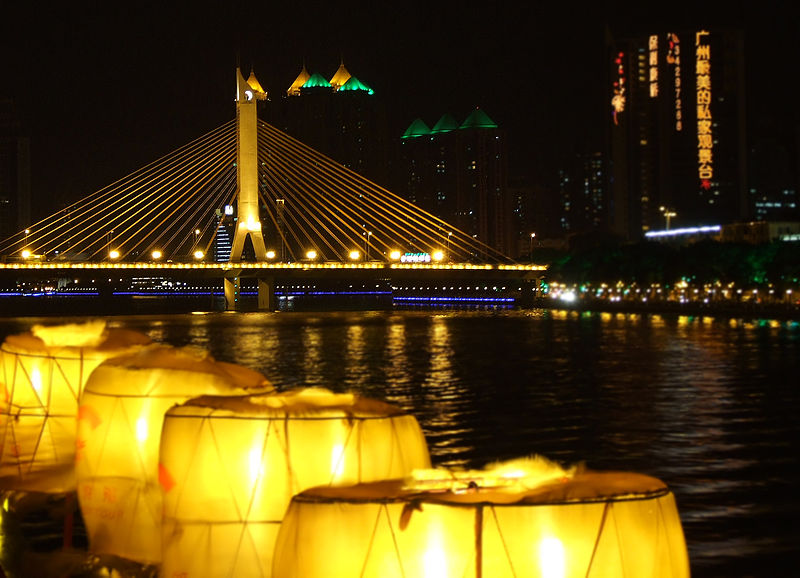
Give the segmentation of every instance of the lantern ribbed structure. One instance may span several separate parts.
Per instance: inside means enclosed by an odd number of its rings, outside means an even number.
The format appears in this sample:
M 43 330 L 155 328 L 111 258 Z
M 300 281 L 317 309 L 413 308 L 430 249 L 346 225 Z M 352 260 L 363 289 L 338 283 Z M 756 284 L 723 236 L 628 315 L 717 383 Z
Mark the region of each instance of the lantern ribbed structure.
M 164 487 L 163 556 L 161 571 L 164 576 L 245 577 L 271 577 L 272 554 L 280 523 L 293 494 L 314 486 L 329 486 L 403 477 L 420 468 L 430 468 L 429 452 L 424 436 L 415 417 L 387 403 L 350 394 L 336 394 L 322 388 L 306 388 L 278 394 L 242 397 L 205 397 L 194 399 L 166 412 L 161 449 L 162 483 Z
M 106 359 L 128 353 L 151 342 L 147 336 L 133 331 L 118 329 L 107 329 L 104 321 L 92 321 L 82 324 L 36 325 L 27 333 L 8 336 L 0 347 L 0 386 L 3 390 L 0 400 L 0 488 L 51 493 L 70 492 L 76 490 L 74 466 L 77 420 L 80 396 L 87 379 L 95 368 Z
M 91 553 L 115 556 L 146 565 L 157 565 L 161 558 L 162 495 L 159 480 L 159 447 L 164 416 L 170 407 L 202 394 L 235 395 L 272 391 L 272 387 L 260 373 L 235 365 L 216 361 L 204 350 L 154 345 L 133 354 L 109 359 L 97 367 L 86 384 L 80 403 L 76 465 L 78 499 L 89 539 Z
M 481 479 L 454 489 L 437 489 L 424 484 L 405 486 L 403 481 L 387 481 L 341 488 L 313 488 L 294 497 L 282 524 L 276 545 L 273 575 L 285 578 L 332 578 L 357 576 L 361 578 L 430 578 L 448 576 L 463 578 L 609 578 L 622 577 L 653 578 L 689 578 L 689 567 L 685 541 L 673 495 L 661 481 L 645 475 L 611 472 L 578 474 L 570 478 L 553 480 L 532 488 L 483 487 Z

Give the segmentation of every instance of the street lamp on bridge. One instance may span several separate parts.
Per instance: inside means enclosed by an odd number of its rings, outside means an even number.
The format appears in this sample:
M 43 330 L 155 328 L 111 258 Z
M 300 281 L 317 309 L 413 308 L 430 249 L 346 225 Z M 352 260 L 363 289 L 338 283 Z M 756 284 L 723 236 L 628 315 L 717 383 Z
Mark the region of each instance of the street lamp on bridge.
M 665 226 L 666 230 L 670 230 L 670 224 L 671 218 L 678 216 L 675 211 L 664 206 L 661 206 L 659 209 L 662 213 L 665 219 Z
M 107 246 L 108 256 L 109 260 L 115 260 L 120 257 L 120 253 L 117 249 L 113 248 L 113 238 L 114 230 L 109 230 L 107 238 Z
M 364 237 L 364 250 L 365 260 L 368 261 L 369 259 L 369 243 L 372 232 L 365 230 L 363 233 Z M 351 252 L 351 259 L 353 258 Z
M 536 234 L 535 232 L 532 232 L 530 236 L 529 257 L 530 261 L 533 262 L 533 245 Z

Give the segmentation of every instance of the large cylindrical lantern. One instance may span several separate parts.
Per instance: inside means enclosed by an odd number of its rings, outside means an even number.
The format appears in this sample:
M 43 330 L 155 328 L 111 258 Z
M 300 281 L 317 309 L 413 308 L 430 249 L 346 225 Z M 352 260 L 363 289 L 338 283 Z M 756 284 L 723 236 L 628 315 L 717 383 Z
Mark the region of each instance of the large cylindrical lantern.
M 273 395 L 238 398 L 202 397 L 170 409 L 165 419 L 161 450 L 162 482 L 164 486 L 163 558 L 161 573 L 165 576 L 260 577 L 271 576 L 272 552 L 281 520 L 293 494 L 311 487 L 355 483 L 407 476 L 416 468 L 430 468 L 429 449 L 415 417 L 391 405 L 349 394 L 335 394 L 324 389 L 310 388 Z
M 151 342 L 147 336 L 133 331 L 118 329 L 107 329 L 104 321 L 93 321 L 88 323 L 47 326 L 36 325 L 28 333 L 8 336 L 0 347 L 0 459 L 0 488 L 52 493 L 75 491 L 74 461 L 77 420 L 80 394 L 91 372 L 106 359 L 129 352 Z
M 81 400 L 78 423 L 76 466 L 79 503 L 88 535 L 90 551 L 96 554 L 113 555 L 147 565 L 157 565 L 161 557 L 162 494 L 159 479 L 159 447 L 164 416 L 170 407 L 202 394 L 242 395 L 252 392 L 266 392 L 272 389 L 261 374 L 239 366 L 218 362 L 202 350 L 154 345 L 133 354 L 110 359 L 97 367 L 86 384 Z
M 522 477 L 514 481 L 484 477 L 462 478 L 443 484 L 392 481 L 357 485 L 346 488 L 314 488 L 294 497 L 284 519 L 276 545 L 273 575 L 283 578 L 329 578 L 358 576 L 364 578 L 434 578 L 454 576 L 461 578 L 624 578 L 688 578 L 688 554 L 673 495 L 661 481 L 648 476 L 629 473 L 582 473 L 529 486 Z

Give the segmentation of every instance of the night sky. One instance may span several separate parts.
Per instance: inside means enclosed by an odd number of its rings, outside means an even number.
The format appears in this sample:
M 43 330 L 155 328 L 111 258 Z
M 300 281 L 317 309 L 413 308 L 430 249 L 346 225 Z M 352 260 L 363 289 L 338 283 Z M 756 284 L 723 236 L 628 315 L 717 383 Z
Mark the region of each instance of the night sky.
M 56 2 L 52 8 L 32 2 L 4 2 L 0 17 L 2 57 L 0 97 L 13 96 L 31 139 L 33 189 L 39 212 L 55 210 L 59 203 L 87 195 L 234 118 L 234 71 L 238 59 L 246 76 L 252 67 L 263 86 L 277 98 L 295 78 L 303 64 L 330 79 L 342 59 L 350 72 L 369 85 L 386 101 L 397 136 L 418 116 L 431 126 L 447 111 L 460 121 L 477 105 L 509 132 L 513 173 L 550 162 L 552 154 L 601 145 L 601 124 L 609 110 L 603 92 L 603 36 L 607 25 L 616 31 L 645 30 L 658 26 L 745 25 L 750 59 L 749 81 L 765 88 L 750 102 L 782 111 L 795 97 L 773 74 L 796 78 L 800 21 L 789 13 L 790 3 L 728 2 L 725 13 L 700 12 L 688 2 L 595 2 L 590 9 L 573 2 L 487 3 L 404 2 L 369 5 L 299 2 L 261 2 Z

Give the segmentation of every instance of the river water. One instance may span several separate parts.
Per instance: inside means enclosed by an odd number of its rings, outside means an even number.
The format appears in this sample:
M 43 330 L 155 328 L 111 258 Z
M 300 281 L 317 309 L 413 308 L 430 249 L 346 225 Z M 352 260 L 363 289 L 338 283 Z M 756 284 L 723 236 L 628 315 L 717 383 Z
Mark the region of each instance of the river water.
M 442 311 L 321 313 L 218 313 L 157 316 L 115 316 L 106 318 L 111 326 L 138 330 L 165 344 L 206 348 L 216 358 L 262 371 L 280 389 L 314 385 L 386 400 L 415 413 L 424 431 L 436 466 L 481 467 L 493 461 L 538 454 L 568 465 L 583 461 L 591 469 L 636 471 L 663 479 L 676 493 L 695 577 L 753 577 L 796 576 L 800 570 L 800 498 L 800 419 L 800 323 L 790 322 L 529 310 Z M 54 318 L 0 318 L 0 337 L 27 330 L 35 323 L 55 323 Z

